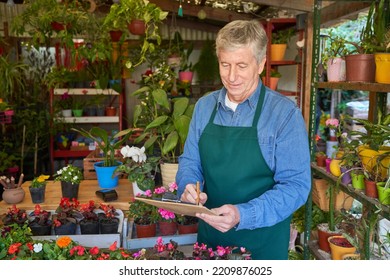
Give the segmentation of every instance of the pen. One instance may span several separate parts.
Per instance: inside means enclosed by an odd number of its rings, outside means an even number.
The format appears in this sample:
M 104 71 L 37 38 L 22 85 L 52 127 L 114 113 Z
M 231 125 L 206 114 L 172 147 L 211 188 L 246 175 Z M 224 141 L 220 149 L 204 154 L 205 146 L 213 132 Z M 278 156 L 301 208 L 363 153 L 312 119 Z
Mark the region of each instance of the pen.
M 200 184 L 198 180 L 196 184 L 197 197 L 196 201 L 196 205 L 199 205 L 200 199 Z

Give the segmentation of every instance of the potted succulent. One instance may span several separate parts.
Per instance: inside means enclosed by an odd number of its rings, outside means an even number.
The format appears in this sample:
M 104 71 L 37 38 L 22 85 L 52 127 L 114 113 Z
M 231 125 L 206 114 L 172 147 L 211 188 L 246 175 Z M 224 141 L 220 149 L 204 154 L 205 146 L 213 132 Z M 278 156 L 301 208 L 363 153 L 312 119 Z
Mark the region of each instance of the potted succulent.
M 78 167 L 71 164 L 69 164 L 59 170 L 58 170 L 54 176 L 54 181 L 60 181 L 61 185 L 62 197 L 65 197 L 71 199 L 75 198 L 76 200 L 78 197 L 79 187 L 80 183 L 83 179 L 83 174 L 81 168 Z
M 36 235 L 40 236 L 41 235 L 51 235 L 52 225 L 52 221 L 50 218 L 52 213 L 43 209 L 42 208 L 40 204 L 36 204 L 34 208 L 34 211 L 31 212 L 28 217 L 29 221 L 29 227 L 31 228 L 32 234 L 36 236 Z
M 95 142 L 102 153 L 103 157 L 103 161 L 96 162 L 94 165 L 96 172 L 99 185 L 102 188 L 113 188 L 117 186 L 119 181 L 119 176 L 113 176 L 115 169 L 123 163 L 116 158 L 117 152 L 121 147 L 123 143 L 127 140 L 129 135 L 132 133 L 132 129 L 127 129 L 119 132 L 111 137 L 106 129 L 98 127 L 92 127 L 89 131 L 83 128 L 71 128 L 75 131 Z
M 43 174 L 39 176 L 34 178 L 30 186 L 29 185 L 29 189 L 31 196 L 32 202 L 36 204 L 41 203 L 43 203 L 45 199 L 45 193 L 47 182 L 47 178 L 48 180 L 50 176 L 48 175 L 43 175 Z

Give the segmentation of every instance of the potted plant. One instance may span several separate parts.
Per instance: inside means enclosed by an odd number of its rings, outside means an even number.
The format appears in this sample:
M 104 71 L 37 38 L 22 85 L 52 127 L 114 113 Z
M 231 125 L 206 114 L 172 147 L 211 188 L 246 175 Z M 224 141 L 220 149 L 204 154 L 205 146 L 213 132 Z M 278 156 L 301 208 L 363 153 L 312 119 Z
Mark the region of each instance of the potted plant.
M 60 181 L 61 185 L 62 197 L 65 197 L 71 199 L 75 198 L 76 200 L 78 197 L 79 187 L 80 183 L 83 179 L 83 174 L 81 168 L 78 167 L 71 164 L 69 164 L 59 170 L 58 170 L 54 176 L 54 181 Z
M 15 178 L 13 177 L 0 176 L 0 183 L 3 187 L 3 192 L 2 197 L 5 202 L 9 204 L 15 204 L 20 202 L 24 200 L 25 194 L 25 190 L 21 187 L 23 180 L 24 175 L 22 174 L 21 173 L 18 183 L 15 182 Z
M 80 230 L 81 234 L 98 234 L 99 232 L 99 224 L 98 215 L 95 210 L 97 209 L 97 207 L 94 201 L 90 199 L 87 203 L 81 204 L 80 203 L 79 210 L 82 216 L 82 218 L 79 223 L 80 227 Z
M 28 215 L 29 222 L 28 224 L 31 229 L 32 233 L 34 236 L 47 235 L 51 235 L 52 225 L 52 221 L 50 218 L 52 213 L 43 209 L 42 208 L 40 204 L 36 204 L 33 211 Z
M 192 63 L 189 59 L 193 51 L 193 43 L 190 43 L 187 48 L 183 50 L 181 57 L 179 73 L 179 80 L 182 82 L 191 84 L 192 82 L 194 67 Z
M 271 68 L 269 81 L 269 85 L 267 85 L 271 88 L 269 89 L 276 90 L 278 82 L 282 75 L 281 74 L 276 68 Z M 262 80 L 263 84 L 267 84 L 266 79 L 266 70 L 264 69 L 260 76 Z
M 3 224 L 6 225 L 17 224 L 18 226 L 22 226 L 27 220 L 28 219 L 27 215 L 26 210 L 22 209 L 20 209 L 14 204 L 10 207 L 9 207 L 5 215 L 2 219 Z
M 1 95 L 4 99 L 13 100 L 18 96 L 23 94 L 25 89 L 26 79 L 26 75 L 28 67 L 25 63 L 18 61 L 13 61 L 7 56 L 0 56 L 0 77 L 1 81 L 0 88 Z
M 154 175 L 159 171 L 158 166 L 160 158 L 158 157 L 148 157 L 145 153 L 145 147 L 139 148 L 134 146 L 130 147 L 127 145 L 120 150 L 124 159 L 124 163 L 116 168 L 114 174 L 125 174 L 128 176 L 128 180 L 132 183 L 134 196 L 140 192 L 143 193 L 147 190 L 154 190 L 155 183 L 154 179 Z
M 112 40 L 113 42 L 117 42 L 121 40 L 123 32 L 127 29 L 127 21 L 125 16 L 123 15 L 120 16 L 118 15 L 121 3 L 113 3 L 110 8 L 110 12 L 105 15 L 103 23 L 103 28 L 109 32 Z
M 117 151 L 121 148 L 123 143 L 127 140 L 128 136 L 132 133 L 132 129 L 127 129 L 119 132 L 111 137 L 106 129 L 98 127 L 92 127 L 89 131 L 82 128 L 71 128 L 75 131 L 95 142 L 98 146 L 103 155 L 103 161 L 96 162 L 94 166 L 97 175 L 99 186 L 102 188 L 113 188 L 117 186 L 119 180 L 118 176 L 113 177 L 114 172 L 118 165 L 123 164 L 116 159 Z
M 156 147 L 160 153 L 163 163 L 160 167 L 163 178 L 163 184 L 166 185 L 174 181 L 171 177 L 164 179 L 164 168 L 173 163 L 177 172 L 177 160 L 179 155 L 183 152 L 185 140 L 186 140 L 194 106 L 187 97 L 169 98 L 168 92 L 165 86 L 165 75 L 164 68 L 160 68 L 161 71 L 157 71 L 151 74 L 143 86 L 131 94 L 140 100 L 145 102 L 147 106 L 137 106 L 134 113 L 134 122 L 136 127 L 140 116 L 147 116 L 143 119 L 145 127 L 144 132 L 134 141 L 137 143 L 146 140 L 143 144 L 147 150 L 151 147 Z
M 81 219 L 81 215 L 79 211 L 79 202 L 76 198 L 72 198 L 71 200 L 67 197 L 62 197 L 53 217 L 54 230 L 56 235 L 73 235 L 76 233 L 77 225 L 77 221 Z
M 157 228 L 156 224 L 159 217 L 157 210 L 157 208 L 149 204 L 142 202 L 138 200 L 134 200 L 130 202 L 128 216 L 133 219 L 135 227 L 137 237 L 139 238 L 152 237 L 156 235 L 156 228 Z M 151 198 L 153 194 L 151 190 L 147 190 L 144 195 L 140 193 L 135 196 L 146 198 Z
M 287 28 L 285 29 L 281 29 L 274 32 L 272 32 L 271 39 L 271 51 L 270 58 L 271 56 L 271 61 L 282 61 L 284 57 L 287 46 L 288 43 L 292 36 L 296 35 L 296 30 L 293 28 Z
M 47 181 L 45 180 L 49 179 L 50 176 L 48 175 L 43 175 L 43 174 L 39 176 L 34 178 L 30 186 L 29 187 L 30 195 L 31 193 L 32 202 L 36 204 L 41 203 L 43 203 L 45 199 L 45 193 Z
M 339 36 L 334 35 L 333 31 L 331 28 L 328 33 L 323 35 L 324 37 L 330 40 L 326 42 L 326 46 L 323 52 L 322 57 L 322 62 L 324 67 L 327 71 L 328 82 L 334 81 L 336 82 L 339 81 L 345 81 L 346 77 L 345 76 L 345 56 L 348 52 L 346 41 L 345 39 Z
M 99 225 L 100 233 L 103 234 L 113 234 L 118 232 L 119 224 L 119 219 L 115 216 L 119 215 L 114 206 L 108 204 L 102 203 L 100 203 L 99 208 L 100 209 L 104 211 L 102 213 L 98 213 Z

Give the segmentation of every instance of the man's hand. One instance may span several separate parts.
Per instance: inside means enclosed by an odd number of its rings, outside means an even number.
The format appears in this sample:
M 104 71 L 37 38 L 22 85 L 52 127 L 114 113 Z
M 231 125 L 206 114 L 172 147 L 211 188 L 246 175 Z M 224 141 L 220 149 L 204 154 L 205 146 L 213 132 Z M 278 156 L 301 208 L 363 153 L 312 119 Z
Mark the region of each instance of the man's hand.
M 240 215 L 238 209 L 234 205 L 228 204 L 220 207 L 211 209 L 211 210 L 217 214 L 217 216 L 205 214 L 203 213 L 197 213 L 196 216 L 201 219 L 203 220 L 211 226 L 218 230 L 222 232 L 226 232 L 238 224 L 240 220 Z
M 180 199 L 181 201 L 196 204 L 197 200 L 197 196 L 196 185 L 194 184 L 188 184 L 185 189 Z M 202 206 L 207 200 L 207 194 L 203 192 L 200 192 L 199 196 L 200 200 L 199 201 Z

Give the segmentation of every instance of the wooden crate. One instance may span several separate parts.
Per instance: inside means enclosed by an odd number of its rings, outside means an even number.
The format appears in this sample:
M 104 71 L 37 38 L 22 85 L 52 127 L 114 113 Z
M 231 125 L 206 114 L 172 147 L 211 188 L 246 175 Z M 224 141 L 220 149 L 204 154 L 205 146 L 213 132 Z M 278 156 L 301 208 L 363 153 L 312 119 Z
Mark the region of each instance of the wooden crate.
M 103 160 L 103 158 L 98 156 L 98 150 L 93 150 L 88 156 L 83 159 L 83 166 L 84 172 L 83 170 L 84 179 L 91 180 L 97 179 L 96 174 L 96 172 L 94 168 L 94 163 L 98 162 Z
M 89 180 L 95 180 L 97 179 L 96 174 L 96 172 L 94 168 L 94 163 L 101 161 L 103 161 L 103 159 L 99 154 L 98 150 L 94 150 L 86 157 L 83 160 L 83 170 L 84 179 Z M 116 150 L 116 159 L 121 160 L 120 154 L 120 150 Z M 121 177 L 124 178 L 124 176 Z

